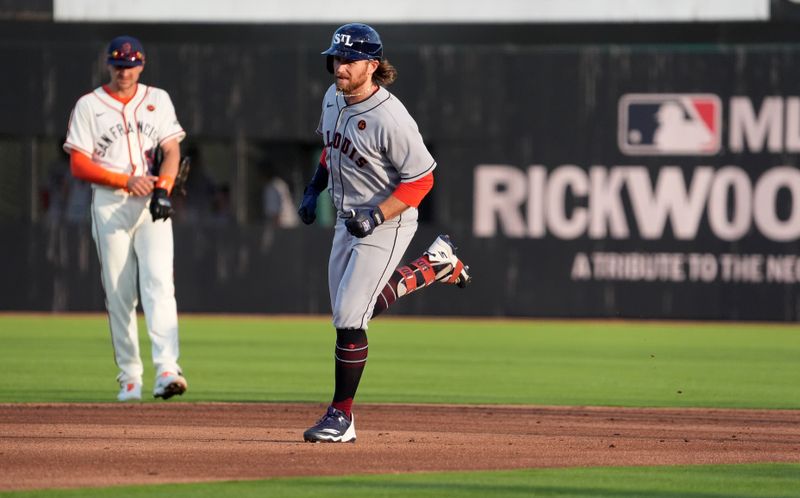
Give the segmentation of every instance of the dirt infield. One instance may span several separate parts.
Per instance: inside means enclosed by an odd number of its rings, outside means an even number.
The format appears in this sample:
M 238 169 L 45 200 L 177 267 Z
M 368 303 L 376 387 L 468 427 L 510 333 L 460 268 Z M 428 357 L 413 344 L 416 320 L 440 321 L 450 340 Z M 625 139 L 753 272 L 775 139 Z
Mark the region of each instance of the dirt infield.
M 617 408 L 420 405 L 357 405 L 357 444 L 311 444 L 301 442 L 302 432 L 324 412 L 324 405 L 297 404 L 171 403 L 121 404 L 0 404 L 0 490 L 266 478 L 280 476 L 324 475 L 579 466 L 746 463 L 751 462 L 800 462 L 800 411 L 691 409 L 633 409 Z

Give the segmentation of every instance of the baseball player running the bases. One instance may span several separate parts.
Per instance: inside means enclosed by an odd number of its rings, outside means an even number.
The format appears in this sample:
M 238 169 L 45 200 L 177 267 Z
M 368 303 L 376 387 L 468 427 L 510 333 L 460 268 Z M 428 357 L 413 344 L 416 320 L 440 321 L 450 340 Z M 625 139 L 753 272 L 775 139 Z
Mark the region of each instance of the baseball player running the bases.
M 446 235 L 439 236 L 422 257 L 405 266 L 397 268 L 417 228 L 418 206 L 433 185 L 433 173 L 436 163 L 424 144 L 416 123 L 401 102 L 385 88 L 395 80 L 398 72 L 383 56 L 383 45 L 377 32 L 367 24 L 351 23 L 340 27 L 334 33 L 330 47 L 321 54 L 327 55 L 327 69 L 336 77 L 322 101 L 322 115 L 317 131 L 322 137 L 324 146 L 319 166 L 305 191 L 299 214 L 305 224 L 314 223 L 317 196 L 327 187 L 338 215 L 329 262 L 329 289 L 337 337 L 335 348 L 335 390 L 332 403 L 322 418 L 303 434 L 308 442 L 350 442 L 356 439 L 352 404 L 367 358 L 368 345 L 366 332 L 369 320 L 386 309 L 398 298 L 438 281 L 465 287 L 469 282 L 468 268 L 454 254 L 454 247 Z
M 117 379 L 121 387 L 117 399 L 121 401 L 141 400 L 143 367 L 139 350 L 136 310 L 138 285 L 152 347 L 152 358 L 157 373 L 153 393 L 154 397 L 166 399 L 186 392 L 187 382 L 178 363 L 179 349 L 177 310 L 174 296 L 172 212 L 170 193 L 180 159 L 179 143 L 185 136 L 168 93 L 164 90 L 138 83 L 145 61 L 145 52 L 138 39 L 121 35 L 110 42 L 107 55 L 109 82 L 81 97 L 71 113 L 64 150 L 70 154 L 71 173 L 77 178 L 91 183 L 93 192 L 91 206 L 92 233 L 98 253 L 116 364 L 120 371 Z M 154 153 L 158 145 L 163 150 L 163 160 L 158 173 L 152 170 Z

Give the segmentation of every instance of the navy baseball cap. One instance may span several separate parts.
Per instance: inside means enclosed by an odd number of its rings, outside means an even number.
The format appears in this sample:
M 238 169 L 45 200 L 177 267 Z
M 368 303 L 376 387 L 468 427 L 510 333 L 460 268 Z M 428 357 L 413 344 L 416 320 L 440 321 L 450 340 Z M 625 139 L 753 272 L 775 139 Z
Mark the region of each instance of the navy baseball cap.
M 130 36 L 120 36 L 113 39 L 110 43 L 108 49 L 108 57 L 107 61 L 109 65 L 124 67 L 133 67 L 143 65 L 145 58 L 143 46 L 139 40 Z

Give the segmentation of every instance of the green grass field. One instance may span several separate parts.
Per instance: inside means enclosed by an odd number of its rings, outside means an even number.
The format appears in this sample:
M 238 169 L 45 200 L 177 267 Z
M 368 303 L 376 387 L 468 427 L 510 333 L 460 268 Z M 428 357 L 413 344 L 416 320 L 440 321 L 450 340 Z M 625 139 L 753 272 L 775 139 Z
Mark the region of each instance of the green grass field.
M 800 465 L 773 464 L 765 465 L 570 468 L 566 469 L 534 469 L 515 471 L 458 473 L 426 473 L 343 477 L 283 478 L 266 481 L 244 481 L 203 484 L 167 485 L 8 493 L 0 495 L 22 498 L 97 498 L 111 496 L 118 498 L 168 497 L 173 498 L 210 498 L 233 496 L 239 498 L 262 497 L 289 497 L 396 498 L 412 496 L 416 498 L 469 497 L 479 498 L 500 497 L 617 498 L 794 498 L 798 497 Z
M 720 407 L 800 409 L 800 325 L 636 322 L 445 320 L 380 319 L 371 326 L 369 363 L 358 394 L 359 402 L 585 405 L 661 407 Z M 444 496 L 731 497 L 800 496 L 800 464 L 593 469 L 535 469 L 523 471 L 460 474 L 447 473 L 274 480 L 253 482 L 131 487 L 101 490 L 55 491 L 9 494 L 13 496 L 178 496 Z M 206 316 L 181 316 L 182 365 L 192 388 L 183 402 L 210 401 L 328 402 L 332 391 L 332 351 L 334 335 L 328 319 Z M 113 402 L 116 393 L 115 370 L 105 316 L 50 316 L 0 315 L 0 402 Z M 149 342 L 141 333 L 143 358 L 149 358 Z M 152 366 L 146 362 L 146 389 L 153 378 Z
M 623 322 L 582 322 L 376 319 L 369 332 L 370 348 L 368 366 L 357 397 L 360 402 L 477 403 L 678 407 L 800 408 L 800 326 Z M 185 316 L 181 320 L 181 364 L 192 386 L 187 401 L 327 401 L 332 391 L 332 351 L 335 334 L 327 319 Z M 116 372 L 105 316 L 0 316 L 0 369 L 0 402 L 113 402 Z M 147 334 L 140 333 L 147 388 L 153 377 Z

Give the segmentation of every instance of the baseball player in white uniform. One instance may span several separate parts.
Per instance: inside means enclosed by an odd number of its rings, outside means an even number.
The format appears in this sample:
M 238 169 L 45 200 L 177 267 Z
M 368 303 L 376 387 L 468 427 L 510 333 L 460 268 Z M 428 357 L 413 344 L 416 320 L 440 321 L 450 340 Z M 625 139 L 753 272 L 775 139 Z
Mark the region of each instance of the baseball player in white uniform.
M 178 167 L 180 155 L 179 143 L 185 136 L 167 91 L 138 83 L 145 61 L 144 49 L 137 38 L 121 35 L 110 42 L 107 60 L 110 82 L 79 98 L 71 114 L 64 150 L 69 153 L 72 175 L 91 183 L 93 190 L 91 208 L 92 230 L 98 253 L 116 363 L 120 371 L 117 380 L 120 385 L 118 401 L 141 400 L 143 367 L 139 351 L 136 308 L 138 302 L 137 283 L 152 345 L 152 355 L 156 376 L 153 395 L 165 399 L 185 393 L 187 383 L 178 364 L 179 350 L 177 309 L 174 295 L 173 262 L 172 206 L 169 196 Z M 163 160 L 157 173 L 153 160 L 158 145 L 163 150 Z
M 303 434 L 308 442 L 347 442 L 356 440 L 352 403 L 366 362 L 368 346 L 366 332 L 369 320 L 400 297 L 438 281 L 465 286 L 470 280 L 467 269 L 454 254 L 454 248 L 447 236 L 440 236 L 423 256 L 408 265 L 397 268 L 417 228 L 418 204 L 433 186 L 433 172 L 437 164 L 424 144 L 415 122 L 400 101 L 385 88 L 396 79 L 396 70 L 383 56 L 383 45 L 377 32 L 367 24 L 351 23 L 336 29 L 330 48 L 321 53 L 327 56 L 327 67 L 336 79 L 324 96 L 318 131 L 324 144 L 320 165 L 305 192 L 299 211 L 302 222 L 309 224 L 314 222 L 317 196 L 327 187 L 338 215 L 329 263 L 329 289 L 337 337 L 335 349 L 335 390 L 332 403 L 322 418 Z

